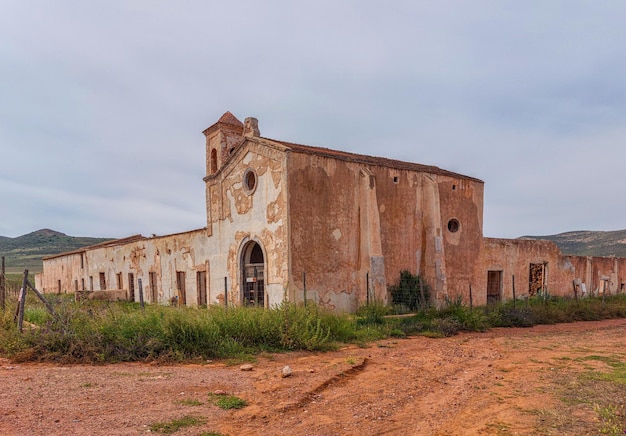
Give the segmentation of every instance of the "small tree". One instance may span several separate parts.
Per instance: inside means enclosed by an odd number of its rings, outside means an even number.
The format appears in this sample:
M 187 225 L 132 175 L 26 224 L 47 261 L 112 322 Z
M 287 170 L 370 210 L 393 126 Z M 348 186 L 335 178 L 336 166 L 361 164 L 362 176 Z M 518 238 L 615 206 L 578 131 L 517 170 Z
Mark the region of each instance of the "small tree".
M 390 292 L 392 299 L 393 305 L 401 305 L 406 307 L 412 311 L 428 307 L 430 302 L 430 288 L 420 276 L 414 275 L 406 269 L 400 272 L 400 278 L 399 283 L 390 287 Z

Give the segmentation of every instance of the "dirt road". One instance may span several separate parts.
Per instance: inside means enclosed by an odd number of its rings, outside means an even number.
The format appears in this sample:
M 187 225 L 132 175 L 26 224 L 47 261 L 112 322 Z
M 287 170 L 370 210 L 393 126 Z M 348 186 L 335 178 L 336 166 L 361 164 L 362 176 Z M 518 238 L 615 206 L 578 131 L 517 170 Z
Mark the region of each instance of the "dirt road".
M 598 434 L 599 417 L 592 404 L 568 404 L 562 401 L 564 389 L 587 371 L 611 371 L 602 356 L 626 363 L 626 319 L 518 329 L 495 329 L 485 333 L 462 334 L 451 338 L 435 339 L 421 337 L 380 341 L 365 348 L 350 346 L 335 352 L 274 354 L 260 356 L 250 371 L 241 371 L 240 363 L 208 362 L 203 365 L 162 366 L 145 364 L 120 364 L 101 366 L 60 366 L 44 364 L 15 364 L 0 359 L 0 435 L 115 435 L 148 433 L 151 424 L 188 416 L 201 417 L 205 423 L 180 429 L 176 435 L 199 435 L 210 431 L 231 435 L 375 435 L 573 434 Z M 246 400 L 249 406 L 238 410 L 221 410 L 210 401 L 209 394 L 220 390 Z M 290 377 L 281 377 L 281 370 L 288 365 L 293 370 Z

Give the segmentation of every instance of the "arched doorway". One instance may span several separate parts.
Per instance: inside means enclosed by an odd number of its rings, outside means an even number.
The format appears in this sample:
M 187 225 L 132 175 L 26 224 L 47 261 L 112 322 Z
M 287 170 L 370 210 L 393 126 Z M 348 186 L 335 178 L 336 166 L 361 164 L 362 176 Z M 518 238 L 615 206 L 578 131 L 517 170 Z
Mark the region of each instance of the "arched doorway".
M 256 306 L 265 307 L 264 277 L 264 256 L 260 245 L 254 241 L 249 241 L 242 251 L 241 267 L 242 275 L 242 302 L 244 306 Z

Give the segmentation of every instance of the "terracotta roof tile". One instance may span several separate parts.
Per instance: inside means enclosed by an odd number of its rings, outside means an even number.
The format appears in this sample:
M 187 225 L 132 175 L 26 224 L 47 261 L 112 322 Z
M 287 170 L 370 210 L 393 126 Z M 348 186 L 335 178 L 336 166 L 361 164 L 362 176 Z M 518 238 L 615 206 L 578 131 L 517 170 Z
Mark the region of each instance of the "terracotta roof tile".
M 218 123 L 220 123 L 232 125 L 240 127 L 243 127 L 243 123 L 239 120 L 229 111 L 227 111 L 222 115 L 218 121 Z

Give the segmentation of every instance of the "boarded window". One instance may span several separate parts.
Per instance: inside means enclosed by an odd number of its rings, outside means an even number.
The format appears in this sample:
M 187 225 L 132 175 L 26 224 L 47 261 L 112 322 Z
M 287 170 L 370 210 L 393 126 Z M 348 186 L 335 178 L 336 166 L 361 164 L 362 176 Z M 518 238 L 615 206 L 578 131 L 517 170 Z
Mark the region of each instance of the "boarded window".
M 100 272 L 99 275 L 100 286 L 100 290 L 104 290 L 107 289 L 106 284 L 106 277 L 104 272 Z
M 157 303 L 158 301 L 158 295 L 157 280 L 156 273 L 154 272 L 150 272 L 149 275 L 150 288 L 151 298 L 151 302 L 153 303 Z
M 135 301 L 135 291 L 134 278 L 134 274 L 129 272 L 128 277 L 129 297 L 130 302 L 131 301 Z
M 206 272 L 200 270 L 197 274 L 197 289 L 198 305 L 200 306 L 207 305 L 207 285 Z
M 531 296 L 535 295 L 539 292 L 545 291 L 547 280 L 547 263 L 531 263 L 529 269 L 529 295 Z
M 121 272 L 116 275 L 117 281 L 117 289 L 123 289 L 123 281 L 122 274 Z
M 501 299 L 502 281 L 502 271 L 488 271 L 487 288 L 487 304 L 495 304 L 499 303 Z
M 180 305 L 186 305 L 186 286 L 185 280 L 186 282 L 186 276 L 185 272 L 177 271 L 176 274 L 177 285 L 178 295 L 178 301 Z

